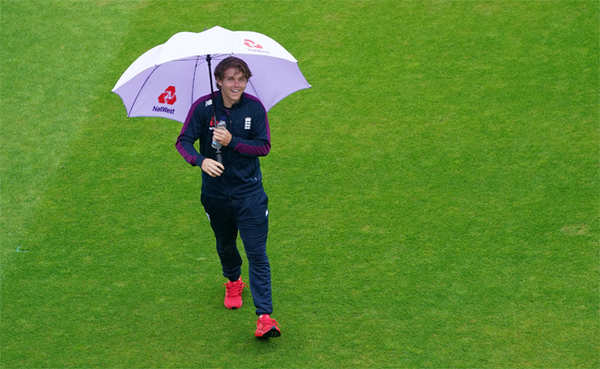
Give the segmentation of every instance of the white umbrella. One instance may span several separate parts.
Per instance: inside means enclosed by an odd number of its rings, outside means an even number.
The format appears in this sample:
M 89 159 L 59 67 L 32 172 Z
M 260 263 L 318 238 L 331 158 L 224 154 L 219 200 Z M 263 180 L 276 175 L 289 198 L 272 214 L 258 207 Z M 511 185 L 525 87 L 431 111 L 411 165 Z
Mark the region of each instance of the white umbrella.
M 195 100 L 212 92 L 216 85 L 211 86 L 213 69 L 219 61 L 229 56 L 235 56 L 244 60 L 248 65 L 252 73 L 245 92 L 258 97 L 267 111 L 279 101 L 295 91 L 311 87 L 302 74 L 294 57 L 277 42 L 265 35 L 259 33 L 246 31 L 232 31 L 216 26 L 201 33 L 181 32 L 174 35 L 165 43 L 148 50 L 130 65 L 117 82 L 112 91 L 120 96 L 126 108 L 128 117 L 147 116 L 162 117 L 184 122 L 191 106 Z

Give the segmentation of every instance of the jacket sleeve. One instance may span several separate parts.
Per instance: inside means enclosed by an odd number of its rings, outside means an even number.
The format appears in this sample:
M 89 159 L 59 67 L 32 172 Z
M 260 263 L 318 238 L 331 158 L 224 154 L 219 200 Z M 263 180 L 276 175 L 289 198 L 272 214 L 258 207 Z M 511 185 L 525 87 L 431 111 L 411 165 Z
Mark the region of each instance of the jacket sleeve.
M 195 141 L 201 138 L 202 132 L 202 118 L 201 110 L 195 106 L 188 115 L 175 144 L 176 148 L 182 157 L 190 164 L 194 166 L 200 166 L 205 158 L 200 152 L 198 152 L 194 146 Z
M 245 156 L 255 157 L 262 156 L 266 156 L 270 151 L 271 146 L 270 133 L 270 129 L 267 115 L 263 107 L 259 113 L 254 115 L 252 125 L 253 135 L 253 139 L 245 139 L 240 137 L 234 136 L 229 144 L 230 148 Z

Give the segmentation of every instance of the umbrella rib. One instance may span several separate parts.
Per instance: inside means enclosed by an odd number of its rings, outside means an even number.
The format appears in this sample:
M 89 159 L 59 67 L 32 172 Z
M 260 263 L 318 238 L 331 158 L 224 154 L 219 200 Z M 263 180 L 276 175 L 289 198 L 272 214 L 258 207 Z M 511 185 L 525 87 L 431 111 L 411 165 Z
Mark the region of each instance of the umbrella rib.
M 248 80 L 248 84 L 250 84 L 255 93 L 257 98 L 262 101 L 262 100 L 261 96 L 258 96 L 259 94 L 258 90 L 256 88 L 251 80 Z
M 195 103 L 194 102 L 194 90 L 196 73 L 198 64 L 199 56 L 196 56 L 196 60 L 195 64 L 193 77 L 192 81 L 191 92 L 191 104 Z
M 141 92 L 144 88 L 145 85 L 151 76 L 156 70 L 161 65 L 156 65 L 152 71 L 146 78 L 140 89 L 138 91 L 134 100 L 128 113 L 128 116 L 132 116 L 130 114 L 134 107 Z

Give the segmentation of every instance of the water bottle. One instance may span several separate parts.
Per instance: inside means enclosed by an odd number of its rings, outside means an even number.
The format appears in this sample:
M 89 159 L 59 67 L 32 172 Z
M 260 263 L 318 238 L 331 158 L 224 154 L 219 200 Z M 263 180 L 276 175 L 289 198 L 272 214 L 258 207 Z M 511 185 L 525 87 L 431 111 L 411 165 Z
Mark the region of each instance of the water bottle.
M 221 144 L 213 140 L 211 145 L 215 150 L 216 148 L 216 159 L 219 163 L 223 163 L 222 153 L 221 152 L 222 144 Z M 222 120 L 221 119 L 214 129 L 221 129 L 221 128 L 225 129 L 226 127 L 226 122 Z
M 222 147 L 222 145 L 213 139 L 212 144 L 211 146 L 219 152 Z M 218 123 L 214 129 L 226 128 L 226 122 L 222 120 L 218 122 Z

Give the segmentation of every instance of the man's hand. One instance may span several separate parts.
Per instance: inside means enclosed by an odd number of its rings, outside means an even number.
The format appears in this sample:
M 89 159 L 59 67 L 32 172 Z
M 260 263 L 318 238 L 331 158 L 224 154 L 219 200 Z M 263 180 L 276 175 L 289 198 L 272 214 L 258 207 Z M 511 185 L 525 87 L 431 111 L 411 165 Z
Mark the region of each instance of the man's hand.
M 202 161 L 201 168 L 203 171 L 212 177 L 216 177 L 221 176 L 224 170 L 224 166 L 220 163 L 212 159 L 208 158 L 207 158 Z
M 225 128 L 218 128 L 213 130 L 213 140 L 219 143 L 224 146 L 228 146 L 231 141 L 232 137 L 231 133 Z

